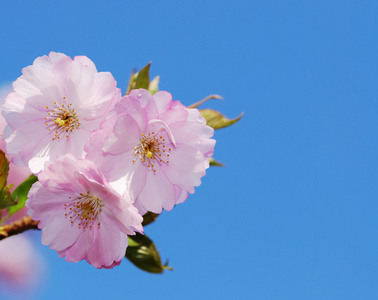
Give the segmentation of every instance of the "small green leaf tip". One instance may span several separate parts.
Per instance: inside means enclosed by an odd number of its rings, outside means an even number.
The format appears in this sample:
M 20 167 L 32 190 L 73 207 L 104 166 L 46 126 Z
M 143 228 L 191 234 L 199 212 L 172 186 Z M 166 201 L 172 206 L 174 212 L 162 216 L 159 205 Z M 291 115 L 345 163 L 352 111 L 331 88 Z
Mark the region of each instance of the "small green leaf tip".
M 8 186 L 7 185 L 7 179 L 9 171 L 9 163 L 6 156 L 4 152 L 0 150 L 0 209 L 4 209 L 17 204 L 17 199 L 12 199 L 11 193 L 10 192 L 10 188 L 14 185 Z
M 217 161 L 213 158 L 211 157 L 209 160 L 210 167 L 211 166 L 215 166 L 222 167 L 225 165 Z
M 135 69 L 132 73 L 130 77 L 127 90 L 126 95 L 129 94 L 130 91 L 134 89 L 138 89 L 142 88 L 148 90 L 150 93 L 152 95 L 158 92 L 159 82 L 160 77 L 156 76 L 153 80 L 150 81 L 149 75 L 149 71 L 151 63 L 151 62 L 148 64 L 137 73 L 136 73 Z
M 10 207 L 11 207 L 17 204 L 17 198 L 15 199 L 13 199 L 11 193 L 10 194 L 10 189 L 8 186 L 4 186 L 0 191 L 0 209 L 4 209 Z
M 166 265 L 162 265 L 160 255 L 153 242 L 145 235 L 137 233 L 133 236 L 129 236 L 129 244 L 126 251 L 126 258 L 130 261 L 137 267 L 147 272 L 152 273 L 163 273 L 164 269 L 172 269 Z
M 159 89 L 158 88 L 159 84 L 160 76 L 156 76 L 149 84 L 149 86 L 148 91 L 149 91 L 151 95 L 153 95 L 157 92 L 158 92 Z
M 214 130 L 224 128 L 230 126 L 235 123 L 239 121 L 242 118 L 243 114 L 242 112 L 237 118 L 233 119 L 229 119 L 223 115 L 219 112 L 211 109 L 204 109 L 200 110 L 202 117 L 206 118 L 207 125 L 213 128 Z
M 0 150 L 0 189 L 4 188 L 6 186 L 8 174 L 9 172 L 9 163 L 6 156 L 4 152 Z
M 149 71 L 151 63 L 151 62 L 148 64 L 138 72 L 138 74 L 136 78 L 135 85 L 134 89 L 140 89 L 138 88 L 148 89 L 149 87 L 150 82 L 149 77 Z

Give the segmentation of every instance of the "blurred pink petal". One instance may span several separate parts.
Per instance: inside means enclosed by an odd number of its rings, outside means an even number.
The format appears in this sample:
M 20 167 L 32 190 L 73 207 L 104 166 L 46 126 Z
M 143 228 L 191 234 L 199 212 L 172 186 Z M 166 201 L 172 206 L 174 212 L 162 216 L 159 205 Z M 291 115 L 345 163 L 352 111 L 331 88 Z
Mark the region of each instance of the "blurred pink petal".
M 22 235 L 16 235 L 0 241 L 0 280 L 11 285 L 19 288 L 28 289 L 36 286 L 41 281 L 41 277 L 44 270 L 44 264 L 39 254 L 35 250 L 32 244 L 28 238 Z

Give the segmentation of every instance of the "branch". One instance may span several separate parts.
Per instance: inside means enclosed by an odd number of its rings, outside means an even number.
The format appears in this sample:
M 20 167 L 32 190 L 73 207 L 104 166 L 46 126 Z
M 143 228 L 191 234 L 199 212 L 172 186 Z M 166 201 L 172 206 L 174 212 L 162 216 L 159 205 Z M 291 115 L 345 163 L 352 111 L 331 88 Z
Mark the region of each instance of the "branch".
M 218 99 L 222 100 L 223 98 L 222 96 L 214 94 L 210 95 L 201 100 L 200 101 L 193 104 L 187 107 L 190 108 L 195 108 L 202 104 L 211 99 Z
M 1 240 L 7 237 L 18 234 L 30 229 L 38 229 L 38 221 L 34 221 L 30 216 L 26 216 L 21 219 L 10 224 L 7 224 L 3 226 L 0 226 L 0 240 Z
M 39 229 L 38 226 L 39 221 L 35 221 L 29 216 L 25 216 L 25 217 L 10 224 L 5 224 L 7 225 L 0 226 L 0 240 L 4 239 L 11 236 L 21 233 L 30 229 Z M 153 213 L 148 212 L 148 213 L 144 215 L 144 217 L 143 226 L 147 225 L 155 221 L 158 215 Z

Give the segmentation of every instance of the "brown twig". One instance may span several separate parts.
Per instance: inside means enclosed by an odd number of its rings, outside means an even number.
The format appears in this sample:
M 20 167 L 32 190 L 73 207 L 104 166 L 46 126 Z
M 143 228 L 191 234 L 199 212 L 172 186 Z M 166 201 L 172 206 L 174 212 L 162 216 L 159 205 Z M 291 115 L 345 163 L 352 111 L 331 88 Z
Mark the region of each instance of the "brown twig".
M 25 216 L 25 217 L 10 224 L 5 224 L 7 225 L 0 226 L 0 240 L 4 239 L 11 236 L 21 233 L 30 229 L 39 229 L 38 226 L 39 221 L 35 221 L 29 216 Z M 147 225 L 155 221 L 157 219 L 156 218 L 160 215 L 149 212 L 148 213 L 144 215 L 144 217 L 143 226 Z
M 38 221 L 34 221 L 30 216 L 26 216 L 21 219 L 14 222 L 13 223 L 0 226 L 0 240 L 1 240 L 10 236 L 18 234 L 30 229 L 38 229 Z
M 222 96 L 214 94 L 210 95 L 201 100 L 200 101 L 193 104 L 187 107 L 190 108 L 195 108 L 202 104 L 211 99 L 217 99 L 222 100 L 223 98 Z

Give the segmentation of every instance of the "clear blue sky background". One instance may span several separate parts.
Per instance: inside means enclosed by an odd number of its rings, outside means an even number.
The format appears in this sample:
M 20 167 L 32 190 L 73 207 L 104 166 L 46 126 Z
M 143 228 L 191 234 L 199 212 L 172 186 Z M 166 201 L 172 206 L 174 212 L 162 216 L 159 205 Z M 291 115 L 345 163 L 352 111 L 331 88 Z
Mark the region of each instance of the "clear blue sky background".
M 216 159 L 227 164 L 226 168 L 211 168 L 196 193 L 172 211 L 163 213 L 155 224 L 146 227 L 146 232 L 155 242 L 164 261 L 168 258 L 175 271 L 157 275 L 145 274 L 126 260 L 114 270 L 97 270 L 84 262 L 73 264 L 65 262 L 52 250 L 40 245 L 40 232 L 34 232 L 36 246 L 46 259 L 48 267 L 44 284 L 23 299 L 115 299 L 378 299 L 378 141 L 377 137 L 378 111 L 378 1 L 340 1 L 324 0 L 312 1 L 196 0 L 188 1 L 166 0 L 57 1 L 0 1 L 0 83 L 13 81 L 21 74 L 21 68 L 31 64 L 35 58 L 53 51 L 59 51 L 71 56 L 86 55 L 94 61 L 99 71 L 111 71 L 124 92 L 131 71 L 152 61 L 151 74 L 161 76 L 160 88 L 171 92 L 174 98 L 188 105 L 212 93 L 220 94 L 226 99 L 205 104 L 234 118 L 243 110 L 244 118 L 235 126 L 217 131 Z M 11 296 L 0 291 L 1 300 Z

